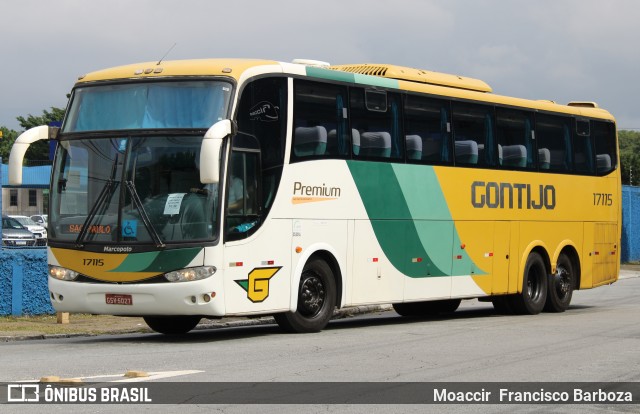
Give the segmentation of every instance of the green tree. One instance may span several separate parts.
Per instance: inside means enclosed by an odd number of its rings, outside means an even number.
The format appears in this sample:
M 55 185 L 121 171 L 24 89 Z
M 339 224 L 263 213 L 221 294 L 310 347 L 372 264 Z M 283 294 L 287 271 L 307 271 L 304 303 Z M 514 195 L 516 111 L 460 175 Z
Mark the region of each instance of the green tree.
M 29 114 L 26 118 L 21 116 L 16 118 L 20 125 L 25 130 L 42 125 L 47 125 L 53 122 L 61 122 L 64 116 L 64 109 L 50 107 L 51 111 L 43 110 L 42 116 L 36 116 Z M 49 143 L 45 141 L 39 141 L 30 146 L 25 155 L 26 160 L 32 161 L 49 160 Z M 7 163 L 8 161 L 11 147 L 19 134 L 18 132 L 2 127 L 3 137 L 0 141 L 0 153 L 3 163 Z
M 47 125 L 53 122 L 62 122 L 64 115 L 64 109 L 53 107 L 51 107 L 51 112 L 44 110 L 41 116 L 34 116 L 30 114 L 25 118 L 21 116 L 17 117 L 17 119 L 20 124 L 25 130 L 42 125 Z M 49 143 L 46 141 L 38 141 L 30 146 L 25 155 L 25 159 L 32 161 L 47 160 L 49 159 Z
M 622 183 L 626 185 L 640 185 L 640 132 L 636 131 L 620 130 L 618 133 L 620 152 L 621 173 L 622 177 Z
M 3 126 L 0 129 L 2 132 L 2 137 L 0 140 L 0 156 L 2 159 L 2 163 L 8 164 L 10 151 L 13 143 L 19 134 L 15 131 L 7 128 Z

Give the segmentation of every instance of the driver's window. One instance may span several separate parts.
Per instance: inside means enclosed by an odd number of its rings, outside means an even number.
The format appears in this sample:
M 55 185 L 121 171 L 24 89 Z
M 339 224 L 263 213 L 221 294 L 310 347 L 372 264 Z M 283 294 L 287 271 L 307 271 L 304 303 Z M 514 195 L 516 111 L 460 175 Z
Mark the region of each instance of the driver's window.
M 259 152 L 232 151 L 229 173 L 227 177 L 227 225 L 228 235 L 240 234 L 244 237 L 255 227 L 258 222 L 259 214 L 258 176 L 259 166 Z

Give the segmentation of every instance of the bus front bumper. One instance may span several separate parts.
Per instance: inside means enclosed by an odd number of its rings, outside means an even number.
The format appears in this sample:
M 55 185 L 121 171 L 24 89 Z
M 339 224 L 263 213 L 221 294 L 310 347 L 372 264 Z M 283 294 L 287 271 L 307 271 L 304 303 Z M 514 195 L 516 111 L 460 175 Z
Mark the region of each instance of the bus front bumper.
M 54 308 L 57 312 L 68 312 L 130 316 L 175 315 L 197 315 L 217 317 L 224 316 L 225 309 L 222 291 L 222 282 L 213 278 L 190 282 L 173 283 L 145 284 L 123 284 L 91 283 L 63 281 L 50 277 L 48 282 L 50 299 Z

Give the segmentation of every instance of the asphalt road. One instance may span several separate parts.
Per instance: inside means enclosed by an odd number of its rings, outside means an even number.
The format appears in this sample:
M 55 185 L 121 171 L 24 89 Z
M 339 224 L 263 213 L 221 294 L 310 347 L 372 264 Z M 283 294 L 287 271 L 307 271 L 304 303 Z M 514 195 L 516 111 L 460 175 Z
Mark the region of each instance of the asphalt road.
M 445 318 L 415 319 L 402 318 L 391 311 L 334 321 L 322 333 L 300 335 L 284 334 L 274 325 L 194 331 L 182 339 L 152 334 L 134 334 L 0 343 L 0 382 L 36 380 L 43 377 L 80 378 L 87 382 L 117 381 L 127 371 L 133 370 L 151 373 L 144 381 L 200 382 L 345 382 L 521 382 L 525 381 L 564 382 L 594 381 L 599 382 L 640 382 L 640 278 L 628 278 L 609 286 L 575 293 L 571 308 L 566 313 L 529 316 L 497 316 L 490 304 L 466 300 L 457 313 Z M 186 405 L 180 409 L 185 412 L 285 412 L 532 412 L 640 412 L 639 405 L 555 405 L 539 406 L 519 405 L 252 405 Z M 14 406 L 6 412 L 65 412 L 65 406 Z M 161 405 L 131 407 L 119 405 L 117 411 L 133 411 L 175 412 L 175 406 Z M 90 406 L 92 412 L 112 412 L 113 406 Z

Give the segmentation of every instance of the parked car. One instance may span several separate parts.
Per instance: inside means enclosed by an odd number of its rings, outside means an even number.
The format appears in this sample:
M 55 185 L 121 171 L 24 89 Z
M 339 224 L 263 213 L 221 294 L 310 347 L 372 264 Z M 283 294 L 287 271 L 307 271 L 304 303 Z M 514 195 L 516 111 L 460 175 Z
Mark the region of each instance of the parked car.
M 41 246 L 46 245 L 47 241 L 47 231 L 45 227 L 36 223 L 27 216 L 17 215 L 9 215 L 8 217 L 12 218 L 16 220 L 34 234 L 36 239 L 36 245 Z
M 48 219 L 48 215 L 46 214 L 37 214 L 39 215 L 34 215 L 30 216 L 31 220 L 32 220 L 36 223 L 46 228 L 47 226 Z
M 25 227 L 16 219 L 6 216 L 2 216 L 2 240 L 3 246 L 17 247 L 22 246 L 32 246 L 36 245 L 36 238 L 34 234 Z

